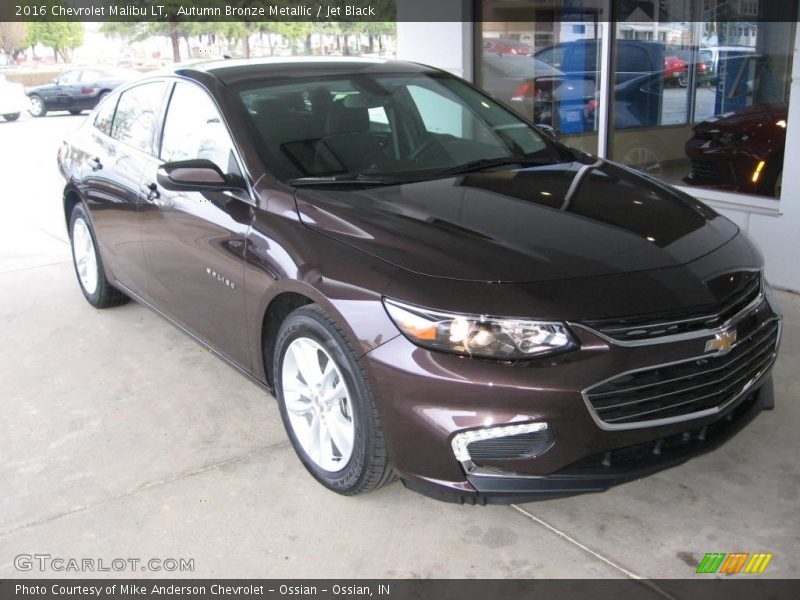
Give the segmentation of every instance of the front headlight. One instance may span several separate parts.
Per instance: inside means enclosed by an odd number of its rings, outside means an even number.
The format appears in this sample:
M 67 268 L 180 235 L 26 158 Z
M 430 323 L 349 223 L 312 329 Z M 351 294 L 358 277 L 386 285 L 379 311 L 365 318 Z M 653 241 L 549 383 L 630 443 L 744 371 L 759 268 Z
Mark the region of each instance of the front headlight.
M 547 322 L 469 314 L 456 314 L 413 306 L 384 298 L 384 305 L 390 317 L 404 335 L 416 344 L 433 349 L 470 356 L 507 360 L 523 360 L 573 349 L 578 346 L 566 325 L 559 322 Z

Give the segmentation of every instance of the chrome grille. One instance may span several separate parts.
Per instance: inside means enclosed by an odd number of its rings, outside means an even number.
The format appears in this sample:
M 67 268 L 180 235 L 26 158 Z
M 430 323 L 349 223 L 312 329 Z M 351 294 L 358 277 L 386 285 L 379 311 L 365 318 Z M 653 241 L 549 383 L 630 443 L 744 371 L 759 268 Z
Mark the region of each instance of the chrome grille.
M 700 357 L 674 364 L 658 366 L 623 374 L 585 390 L 584 395 L 599 420 L 612 425 L 623 425 L 684 416 L 723 406 L 746 391 L 754 381 L 766 372 L 774 361 L 781 323 L 774 319 L 763 323 L 744 335 L 729 354 L 721 356 Z
M 742 311 L 755 301 L 762 292 L 761 275 L 757 270 L 750 272 L 741 272 L 736 275 L 740 280 L 735 288 L 721 304 L 706 310 L 682 311 L 628 318 L 583 321 L 582 324 L 610 338 L 621 341 L 635 341 L 716 328 Z

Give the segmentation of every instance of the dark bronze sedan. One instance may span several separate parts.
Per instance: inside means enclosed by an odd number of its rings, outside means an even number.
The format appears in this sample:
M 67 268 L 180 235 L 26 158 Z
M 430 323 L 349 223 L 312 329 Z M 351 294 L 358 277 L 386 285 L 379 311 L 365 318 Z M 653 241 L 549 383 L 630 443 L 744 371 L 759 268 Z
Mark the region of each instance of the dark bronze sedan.
M 408 487 L 445 499 L 473 502 L 595 490 L 669 466 L 718 446 L 774 400 L 770 372 L 779 344 L 781 318 L 762 274 L 762 256 L 734 224 L 685 194 L 629 169 L 564 147 L 468 83 L 441 71 L 414 64 L 373 60 L 287 60 L 202 63 L 141 80 L 113 92 L 59 151 L 59 166 L 65 177 L 64 204 L 79 285 L 93 307 L 112 307 L 132 298 L 152 308 L 276 395 L 287 432 L 302 463 L 320 483 L 343 495 L 371 491 L 399 477 Z

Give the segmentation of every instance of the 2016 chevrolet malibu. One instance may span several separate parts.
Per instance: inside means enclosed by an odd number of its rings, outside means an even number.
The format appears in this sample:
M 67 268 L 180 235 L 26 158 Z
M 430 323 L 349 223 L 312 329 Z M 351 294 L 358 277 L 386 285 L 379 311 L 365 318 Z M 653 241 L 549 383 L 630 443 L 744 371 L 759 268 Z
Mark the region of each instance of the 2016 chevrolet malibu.
M 399 478 L 409 487 L 439 498 L 475 502 L 597 490 L 669 466 L 718 446 L 774 400 L 770 373 L 781 334 L 781 315 L 762 273 L 762 256 L 736 225 L 687 195 L 625 167 L 569 149 L 461 79 L 432 68 L 400 61 L 332 60 L 223 61 L 180 68 L 132 83 L 112 93 L 59 150 L 59 166 L 66 180 L 63 199 L 78 281 L 88 303 L 101 309 L 132 298 L 152 308 L 275 394 L 287 433 L 302 463 L 321 484 L 344 495 L 368 492 Z

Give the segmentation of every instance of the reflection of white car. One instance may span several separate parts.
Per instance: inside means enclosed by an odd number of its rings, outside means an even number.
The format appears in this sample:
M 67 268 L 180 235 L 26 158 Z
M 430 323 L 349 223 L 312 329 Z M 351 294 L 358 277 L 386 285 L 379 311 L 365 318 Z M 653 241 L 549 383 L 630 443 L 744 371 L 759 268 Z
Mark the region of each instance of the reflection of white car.
M 23 110 L 28 110 L 29 106 L 29 102 L 22 84 L 7 81 L 4 75 L 0 74 L 0 115 L 7 121 L 15 121 Z

